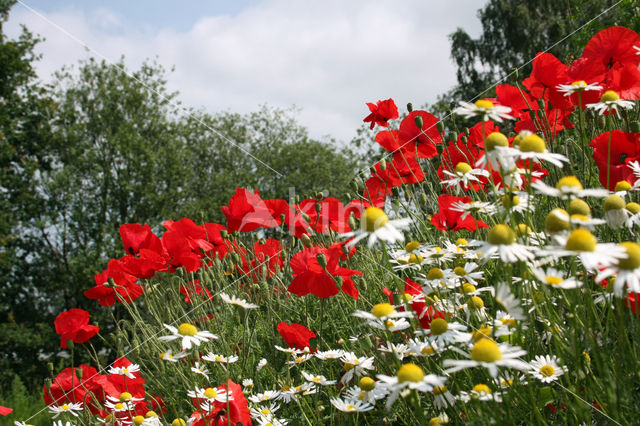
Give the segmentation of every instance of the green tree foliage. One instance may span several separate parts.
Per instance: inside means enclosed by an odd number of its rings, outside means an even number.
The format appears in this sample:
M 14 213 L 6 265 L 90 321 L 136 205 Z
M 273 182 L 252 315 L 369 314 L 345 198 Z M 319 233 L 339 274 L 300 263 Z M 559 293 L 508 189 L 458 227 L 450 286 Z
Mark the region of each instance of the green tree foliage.
M 28 263 L 32 258 L 32 253 L 41 249 L 43 242 L 36 242 L 28 229 L 37 224 L 36 215 L 44 208 L 45 200 L 40 196 L 39 187 L 43 174 L 51 169 L 53 159 L 50 153 L 49 122 L 54 106 L 41 87 L 35 85 L 35 74 L 32 64 L 36 57 L 33 49 L 38 40 L 24 28 L 17 40 L 8 39 L 2 30 L 14 1 L 1 0 L 0 5 L 0 324 L 0 386 L 6 389 L 11 381 L 11 371 L 19 371 L 26 377 L 44 372 L 43 363 L 38 361 L 38 348 L 51 349 L 56 336 L 51 326 L 52 312 L 45 298 L 34 285 L 36 277 L 30 273 Z
M 599 0 L 587 1 L 569 0 L 560 2 L 549 0 L 532 1 L 524 0 L 490 0 L 483 9 L 478 11 L 478 16 L 482 24 L 482 34 L 475 40 L 464 29 L 460 28 L 449 36 L 451 43 L 451 56 L 457 67 L 457 86 L 445 97 L 466 100 L 491 95 L 492 86 L 510 75 L 509 81 L 515 81 L 518 77 L 514 74 L 509 75 L 515 69 L 525 65 L 519 72 L 519 76 L 528 75 L 532 69 L 529 63 L 539 51 L 548 51 L 564 62 L 569 62 L 579 56 L 587 41 L 599 30 L 614 25 L 626 26 L 636 31 L 640 30 L 640 9 L 636 0 Z M 609 12 L 601 13 L 610 8 Z

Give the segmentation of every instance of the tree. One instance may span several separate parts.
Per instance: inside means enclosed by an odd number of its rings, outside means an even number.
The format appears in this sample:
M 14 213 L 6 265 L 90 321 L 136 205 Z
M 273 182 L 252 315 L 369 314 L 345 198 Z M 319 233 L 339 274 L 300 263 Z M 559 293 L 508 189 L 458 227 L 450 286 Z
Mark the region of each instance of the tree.
M 449 36 L 451 43 L 451 56 L 457 67 L 457 86 L 446 95 L 450 99 L 470 100 L 491 95 L 494 85 L 506 77 L 511 82 L 531 72 L 530 62 L 538 52 L 548 51 L 566 63 L 579 56 L 587 41 L 599 30 L 614 25 L 626 26 L 637 31 L 640 29 L 640 9 L 634 0 L 596 0 L 587 2 L 574 0 L 560 2 L 549 0 L 532 1 L 522 0 L 490 0 L 483 9 L 478 10 L 478 16 L 482 24 L 482 35 L 475 40 L 463 29 L 459 28 Z M 513 69 L 520 68 L 518 75 L 512 73 Z M 610 8 L 609 12 L 601 13 Z

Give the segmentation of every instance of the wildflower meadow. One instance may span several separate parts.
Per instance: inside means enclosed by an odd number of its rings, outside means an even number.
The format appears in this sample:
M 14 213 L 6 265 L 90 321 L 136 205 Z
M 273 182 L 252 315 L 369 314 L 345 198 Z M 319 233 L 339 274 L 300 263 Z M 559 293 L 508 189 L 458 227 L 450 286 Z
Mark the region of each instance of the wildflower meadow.
M 494 97 L 470 102 L 452 100 L 451 114 L 440 118 L 424 110 L 399 108 L 392 98 L 369 103 L 362 115 L 387 155 L 354 179 L 350 198 L 341 200 L 323 192 L 306 199 L 263 199 L 258 191 L 240 187 L 221 209 L 227 223 L 199 223 L 191 218 L 164 221 L 164 233 L 154 233 L 148 223 L 121 224 L 122 256 L 109 260 L 83 295 L 111 309 L 112 324 L 93 323 L 92 313 L 78 308 L 60 312 L 53 326 L 70 357 L 54 365 L 41 390 L 47 407 L 14 423 L 26 426 L 36 417 L 58 425 L 251 425 L 632 424 L 640 419 L 640 107 L 640 35 L 625 27 L 611 27 L 594 34 L 579 57 L 567 65 L 548 52 L 536 55 L 532 73 L 515 85 L 497 84 Z

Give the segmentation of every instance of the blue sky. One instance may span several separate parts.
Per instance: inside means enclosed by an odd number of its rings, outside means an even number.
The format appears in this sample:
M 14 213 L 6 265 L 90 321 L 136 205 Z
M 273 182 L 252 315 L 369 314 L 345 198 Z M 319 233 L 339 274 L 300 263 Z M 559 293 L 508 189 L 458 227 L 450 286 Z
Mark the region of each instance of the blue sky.
M 169 90 L 181 92 L 179 98 L 183 105 L 212 112 L 224 110 L 243 113 L 256 110 L 265 104 L 285 108 L 296 106 L 298 121 L 307 127 L 313 138 L 333 137 L 345 143 L 352 138 L 368 112 L 366 103 L 393 97 L 399 106 L 411 101 L 415 106 L 435 101 L 436 97 L 455 84 L 455 68 L 450 59 L 448 35 L 460 25 L 476 36 L 481 30 L 476 11 L 484 5 L 485 0 L 454 0 L 444 1 L 404 0 L 393 2 L 382 0 L 326 0 L 313 2 L 300 0 L 234 0 L 230 1 L 176 0 L 20 0 L 37 12 L 18 4 L 12 10 L 5 29 L 10 36 L 18 35 L 20 23 L 47 39 L 37 47 L 43 58 L 36 67 L 40 77 L 49 82 L 54 71 L 96 55 L 115 61 L 124 55 L 126 67 L 136 69 L 146 58 L 154 58 L 167 69 L 175 69 L 166 76 Z

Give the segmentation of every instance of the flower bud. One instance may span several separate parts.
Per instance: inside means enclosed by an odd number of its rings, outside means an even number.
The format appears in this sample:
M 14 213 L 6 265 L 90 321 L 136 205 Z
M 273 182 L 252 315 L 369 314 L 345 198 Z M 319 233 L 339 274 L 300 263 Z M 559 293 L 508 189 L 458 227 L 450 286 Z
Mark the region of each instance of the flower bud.
M 387 167 L 387 163 L 385 158 L 382 158 L 380 161 L 380 166 L 381 170 L 385 171 Z
M 444 123 L 442 121 L 438 121 L 436 124 L 436 129 L 437 129 L 439 133 L 443 133 L 445 128 Z
M 320 253 L 316 255 L 316 260 L 317 258 L 318 263 L 322 268 L 326 268 L 327 264 L 327 260 L 325 255 L 322 253 Z
M 308 248 L 312 246 L 312 242 L 311 240 L 307 234 L 303 234 L 301 238 L 304 247 Z
M 412 112 L 413 110 L 413 106 L 411 102 L 407 103 L 407 108 L 408 112 Z
M 227 230 L 222 230 L 221 229 L 220 234 L 223 239 L 227 239 L 228 235 L 229 235 Z
M 630 128 L 632 132 L 636 133 L 640 133 L 640 121 L 632 121 L 630 124 Z
M 417 115 L 415 116 L 414 117 L 414 121 L 418 129 L 422 129 L 423 125 L 423 120 L 421 116 Z

